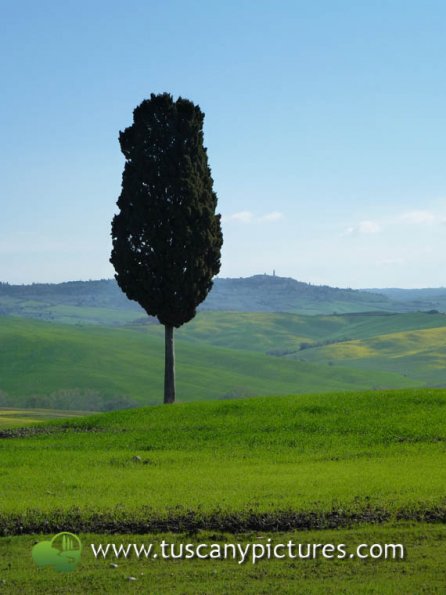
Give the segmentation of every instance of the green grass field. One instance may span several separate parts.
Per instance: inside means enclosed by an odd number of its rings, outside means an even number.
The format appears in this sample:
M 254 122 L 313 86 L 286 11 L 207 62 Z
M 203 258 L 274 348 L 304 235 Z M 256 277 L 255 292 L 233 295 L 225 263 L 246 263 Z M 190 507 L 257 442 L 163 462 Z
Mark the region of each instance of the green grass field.
M 108 523 L 121 528 L 128 523 L 148 528 L 169 523 L 192 526 L 248 528 L 262 522 L 284 527 L 288 521 L 306 526 L 323 526 L 336 521 L 340 526 L 350 519 L 382 520 L 394 518 L 424 518 L 427 514 L 444 519 L 446 474 L 445 455 L 446 429 L 446 392 L 441 390 L 402 391 L 309 395 L 186 404 L 169 407 L 162 406 L 52 422 L 44 428 L 40 425 L 30 436 L 20 435 L 0 441 L 3 486 L 0 496 L 0 518 L 4 531 L 13 531 L 18 525 L 35 531 L 45 526 L 59 526 L 63 519 L 75 529 L 96 530 Z
M 446 390 L 421 390 L 324 394 L 182 404 L 130 410 L 48 422 L 25 429 L 10 429 L 0 441 L 2 488 L 0 496 L 0 588 L 9 593 L 148 593 L 220 593 L 235 592 L 258 593 L 443 593 L 445 581 L 446 521 Z M 95 560 L 88 548 L 88 543 L 159 543 L 163 537 L 173 543 L 285 541 L 344 544 L 350 549 L 362 543 L 403 543 L 406 554 L 405 560 L 264 560 L 256 564 L 216 560 Z M 60 574 L 51 569 L 37 570 L 29 556 L 33 544 L 62 530 L 78 533 L 86 546 L 80 567 L 74 573 Z

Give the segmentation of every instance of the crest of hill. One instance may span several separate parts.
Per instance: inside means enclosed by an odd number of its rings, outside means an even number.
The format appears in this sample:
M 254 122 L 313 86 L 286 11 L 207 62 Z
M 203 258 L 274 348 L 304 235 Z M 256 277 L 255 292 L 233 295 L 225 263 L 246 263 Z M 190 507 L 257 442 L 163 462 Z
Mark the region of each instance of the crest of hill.
M 321 313 L 325 314 L 373 310 L 391 310 L 391 302 L 388 298 L 377 293 L 365 292 L 358 290 L 337 288 L 324 285 L 320 286 L 298 281 L 293 278 L 262 274 L 244 278 L 217 278 L 214 282 L 214 287 L 203 304 L 201 309 L 210 310 L 230 310 L 237 311 L 268 312 Z

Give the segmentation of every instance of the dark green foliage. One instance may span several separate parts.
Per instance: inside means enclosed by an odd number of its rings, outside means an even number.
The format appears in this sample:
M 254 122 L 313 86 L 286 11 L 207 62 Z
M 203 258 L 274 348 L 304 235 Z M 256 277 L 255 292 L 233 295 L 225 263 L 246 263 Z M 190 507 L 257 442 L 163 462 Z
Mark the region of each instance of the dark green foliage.
M 134 123 L 119 136 L 121 149 L 126 159 L 122 182 L 122 191 L 117 204 L 120 210 L 112 222 L 113 249 L 110 261 L 115 266 L 117 283 L 130 299 L 137 301 L 149 315 L 156 316 L 163 325 L 178 327 L 195 317 L 196 308 L 205 298 L 212 286 L 212 278 L 219 272 L 222 241 L 220 215 L 216 215 L 217 198 L 212 188 L 213 182 L 208 164 L 206 150 L 203 146 L 203 125 L 204 115 L 198 107 L 188 100 L 180 98 L 174 102 L 171 95 L 164 93 L 143 101 L 134 111 Z

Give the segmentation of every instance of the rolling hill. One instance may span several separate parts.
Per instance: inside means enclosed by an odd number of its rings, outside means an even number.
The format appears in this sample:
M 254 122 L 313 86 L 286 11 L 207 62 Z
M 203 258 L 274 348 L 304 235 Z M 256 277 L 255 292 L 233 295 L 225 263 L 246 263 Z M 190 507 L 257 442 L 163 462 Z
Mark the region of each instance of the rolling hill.
M 236 398 L 246 396 L 311 392 L 446 385 L 445 349 L 446 341 L 446 316 L 442 314 L 412 313 L 400 314 L 356 314 L 329 316 L 308 316 L 279 313 L 242 313 L 200 312 L 194 320 L 177 331 L 177 375 L 179 399 L 185 401 Z M 76 326 L 4 316 L 0 318 L 0 405 L 85 410 L 100 410 L 159 403 L 162 395 L 163 369 L 163 330 L 160 325 L 132 322 L 128 327 Z
M 338 342 L 356 339 L 364 339 L 401 331 L 421 330 L 446 326 L 446 314 L 421 312 L 411 313 L 362 313 L 354 314 L 309 316 L 297 314 L 280 313 L 200 312 L 191 322 L 177 330 L 177 337 L 195 343 L 209 343 L 216 346 L 257 351 L 273 355 L 281 355 L 300 350 L 304 342 L 306 347 L 316 346 L 330 342 Z M 162 337 L 163 333 L 162 327 L 148 323 L 144 318 L 135 323 L 130 323 L 128 328 L 144 328 L 151 334 Z
M 132 329 L 63 325 L 14 317 L 1 317 L 0 322 L 0 389 L 3 393 L 3 406 L 53 407 L 61 409 L 107 409 L 161 402 L 164 362 L 163 337 L 159 334 L 160 326 L 154 326 L 137 331 Z M 246 396 L 344 390 L 388 388 L 419 386 L 420 382 L 409 377 L 405 378 L 397 372 L 384 372 L 344 368 L 332 369 L 326 362 L 310 363 L 275 357 L 253 350 L 221 347 L 204 342 L 183 339 L 180 333 L 177 343 L 177 379 L 179 399 L 184 401 L 231 398 Z
M 410 310 L 411 299 L 396 301 L 374 293 L 315 286 L 275 276 L 259 275 L 246 279 L 216 279 L 215 287 L 194 320 L 177 330 L 177 378 L 179 400 L 223 399 L 259 395 L 422 386 L 446 386 L 446 369 L 443 365 L 446 316 L 436 311 L 395 313 L 391 310 L 404 302 Z M 163 374 L 163 328 L 123 295 L 113 280 L 20 286 L 0 284 L 0 368 L 0 406 L 93 410 L 104 410 L 161 402 Z M 423 294 L 424 305 L 439 294 Z
M 349 370 L 354 369 L 368 370 L 372 373 L 376 370 L 399 373 L 406 378 L 411 378 L 428 386 L 446 387 L 446 327 L 439 327 L 389 333 L 368 338 L 347 341 L 340 343 L 315 347 L 286 357 L 297 358 L 301 363 L 306 362 L 317 363 L 328 362 L 333 368 L 344 367 Z

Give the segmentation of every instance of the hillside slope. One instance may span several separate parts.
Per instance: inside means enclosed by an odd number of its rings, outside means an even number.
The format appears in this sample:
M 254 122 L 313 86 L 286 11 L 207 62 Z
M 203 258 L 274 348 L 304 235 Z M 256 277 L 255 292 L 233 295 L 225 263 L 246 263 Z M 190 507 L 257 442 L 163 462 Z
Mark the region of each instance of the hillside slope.
M 129 329 L 86 326 L 80 327 L 3 316 L 0 320 L 0 390 L 8 394 L 3 399 L 3 406 L 26 406 L 83 409 L 100 409 L 130 405 L 159 403 L 162 398 L 164 355 L 163 337 L 145 331 L 139 332 Z M 416 386 L 421 383 L 393 372 L 385 373 L 346 368 L 332 369 L 326 362 L 314 364 L 273 357 L 250 351 L 223 348 L 179 339 L 177 343 L 177 379 L 178 399 L 183 401 L 230 398 L 242 396 L 346 390 Z
M 446 314 L 430 314 L 423 312 L 396 314 L 381 313 L 307 316 L 298 314 L 280 313 L 222 312 L 202 311 L 189 323 L 177 330 L 177 337 L 188 341 L 209 343 L 213 345 L 276 354 L 300 349 L 301 343 L 314 344 L 332 341 L 342 341 L 354 339 L 363 339 L 397 332 L 446 327 Z M 162 337 L 163 329 L 142 319 L 136 324 L 130 324 L 130 328 L 143 329 L 151 334 Z
M 320 363 L 329 361 L 333 368 L 345 366 L 349 370 L 353 368 L 365 370 L 397 371 L 405 377 L 409 377 L 430 386 L 446 387 L 446 327 L 439 327 L 390 333 L 360 340 L 355 340 L 312 348 L 287 356 L 291 358 L 296 358 L 303 362 Z

